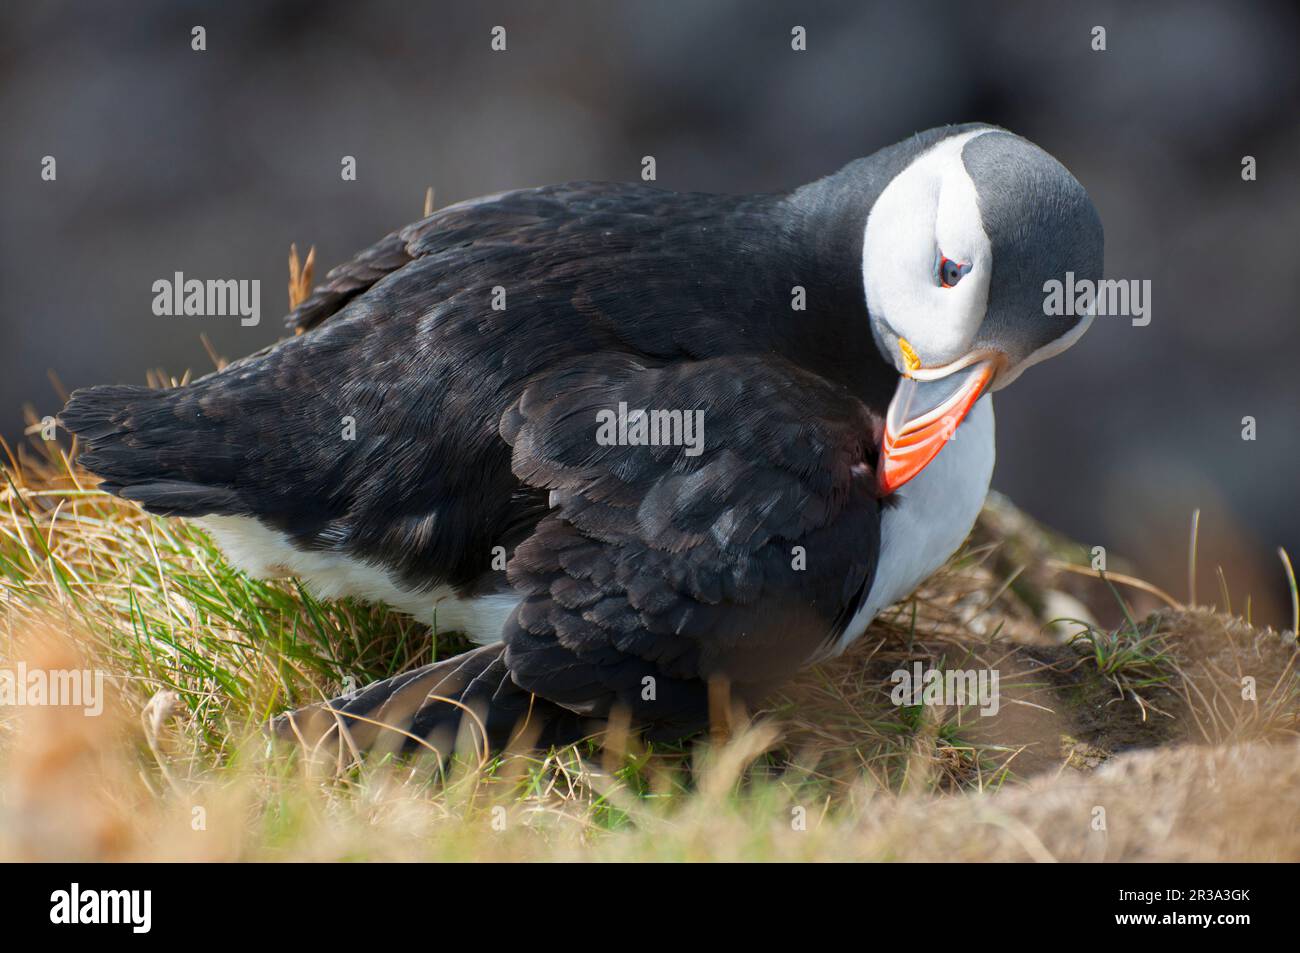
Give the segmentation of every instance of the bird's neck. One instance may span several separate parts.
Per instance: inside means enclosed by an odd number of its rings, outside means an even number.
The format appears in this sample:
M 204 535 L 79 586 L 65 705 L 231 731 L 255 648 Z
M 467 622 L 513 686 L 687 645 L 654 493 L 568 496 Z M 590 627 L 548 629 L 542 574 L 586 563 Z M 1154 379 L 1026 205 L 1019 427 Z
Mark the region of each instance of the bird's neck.
M 783 336 L 805 366 L 846 386 L 871 409 L 883 415 L 896 386 L 898 375 L 893 363 L 881 353 L 872 330 L 862 277 L 862 247 L 868 207 L 839 174 L 801 188 L 783 199 L 787 206 L 785 218 L 794 228 L 792 283 L 805 288 L 805 312 L 790 310 Z

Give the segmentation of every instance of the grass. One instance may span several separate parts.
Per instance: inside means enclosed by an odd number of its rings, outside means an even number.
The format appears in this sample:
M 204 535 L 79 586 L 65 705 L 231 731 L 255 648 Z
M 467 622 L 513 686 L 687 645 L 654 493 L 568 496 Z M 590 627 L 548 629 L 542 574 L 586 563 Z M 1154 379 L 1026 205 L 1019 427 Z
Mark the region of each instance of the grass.
M 806 671 L 720 746 L 692 742 L 650 749 L 621 734 L 553 751 L 518 751 L 482 760 L 468 745 L 445 768 L 433 759 L 374 758 L 364 763 L 323 763 L 269 743 L 260 729 L 269 715 L 461 650 L 465 642 L 375 605 L 317 600 L 293 580 L 258 581 L 231 567 L 202 532 L 182 522 L 155 518 L 96 489 L 57 443 L 40 441 L 8 459 L 0 489 L 0 661 L 53 669 L 89 667 L 108 673 L 112 706 L 100 719 L 66 708 L 0 708 L 0 858 L 369 860 L 376 859 L 1125 859 L 1196 856 L 1300 859 L 1300 820 L 1260 806 L 1300 797 L 1294 640 L 1209 611 L 1165 607 L 1140 618 L 1121 597 L 1124 619 L 1113 629 L 1085 619 L 1063 640 L 1045 612 L 1055 590 L 1111 598 L 1068 546 L 995 497 L 967 547 L 913 599 L 886 613 L 845 657 Z M 894 706 L 890 674 L 919 660 L 936 667 L 998 670 L 1003 708 L 996 717 L 981 717 L 973 706 Z M 1124 835 L 1098 842 L 1086 812 L 1100 797 L 1130 819 Z M 1149 812 L 1155 801 L 1178 805 L 1172 819 Z M 1161 605 L 1135 579 L 1131 597 Z M 1204 771 L 1215 771 L 1216 792 L 1200 790 Z M 1245 676 L 1254 679 L 1254 701 L 1239 697 Z M 1205 836 L 1207 823 L 1233 835 Z M 1043 570 L 1054 559 L 1072 571 Z

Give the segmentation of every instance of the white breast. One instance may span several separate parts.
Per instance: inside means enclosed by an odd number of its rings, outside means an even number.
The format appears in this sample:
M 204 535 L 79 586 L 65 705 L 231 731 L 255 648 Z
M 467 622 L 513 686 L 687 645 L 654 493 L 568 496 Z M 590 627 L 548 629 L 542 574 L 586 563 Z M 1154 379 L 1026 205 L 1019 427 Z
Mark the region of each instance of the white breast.
M 989 394 L 979 400 L 950 442 L 919 475 L 899 489 L 896 503 L 882 511 L 881 548 L 875 578 L 866 600 L 828 654 L 837 655 L 862 634 L 878 612 L 912 593 L 917 586 L 943 565 L 967 537 L 981 509 L 989 487 L 995 459 L 993 399 Z
M 284 534 L 247 517 L 209 516 L 197 521 L 214 539 L 232 563 L 257 578 L 299 577 L 316 597 L 328 599 L 350 596 L 369 601 L 386 603 L 444 632 L 460 631 L 482 645 L 500 640 L 505 621 L 521 599 L 514 591 L 460 599 L 451 587 L 440 585 L 430 590 L 412 589 L 400 584 L 382 568 L 340 553 L 307 551 L 295 547 Z

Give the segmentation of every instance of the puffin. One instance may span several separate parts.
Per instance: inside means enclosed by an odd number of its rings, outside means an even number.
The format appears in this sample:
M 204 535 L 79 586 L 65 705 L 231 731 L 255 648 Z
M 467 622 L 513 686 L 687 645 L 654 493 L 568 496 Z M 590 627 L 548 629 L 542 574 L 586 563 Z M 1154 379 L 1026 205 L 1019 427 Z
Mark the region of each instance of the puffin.
M 75 391 L 59 419 L 79 440 L 79 461 L 108 491 L 153 513 L 198 521 L 236 566 L 259 578 L 298 576 L 316 595 L 384 602 L 442 630 L 463 632 L 479 647 L 275 718 L 272 732 L 302 741 L 308 723 L 364 751 L 383 740 L 444 751 L 468 738 L 485 750 L 573 743 L 619 721 L 650 739 L 683 740 L 713 724 L 719 704 L 754 705 L 799 669 L 844 651 L 882 609 L 906 597 L 961 546 L 982 507 L 995 462 L 992 393 L 1080 339 L 1092 314 L 1046 314 L 1045 282 L 1102 276 L 1103 230 L 1097 210 L 1077 178 L 1042 148 L 998 126 L 974 122 L 923 131 L 789 192 L 737 195 L 674 192 L 643 183 L 581 182 L 503 192 L 445 207 L 391 234 L 334 269 L 285 319 L 294 336 L 171 390 L 112 384 Z

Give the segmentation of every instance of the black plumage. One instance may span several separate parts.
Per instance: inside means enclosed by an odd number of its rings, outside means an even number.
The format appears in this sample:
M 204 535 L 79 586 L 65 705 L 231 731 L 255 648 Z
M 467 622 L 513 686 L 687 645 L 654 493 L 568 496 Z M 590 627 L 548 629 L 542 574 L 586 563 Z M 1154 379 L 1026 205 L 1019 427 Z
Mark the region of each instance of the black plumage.
M 566 740 L 620 706 L 653 730 L 678 734 L 701 726 L 707 718 L 706 681 L 719 676 L 749 697 L 785 677 L 841 631 L 871 583 L 879 550 L 880 512 L 873 475 L 883 414 L 898 378 L 872 340 L 861 285 L 862 228 L 872 198 L 908 160 L 956 128 L 926 133 L 790 194 L 765 196 L 683 195 L 646 186 L 582 183 L 518 191 L 445 208 L 389 236 L 336 270 L 286 320 L 300 334 L 176 390 L 113 386 L 77 391 L 62 414 L 63 425 L 83 438 L 82 464 L 104 478 L 104 487 L 163 515 L 245 515 L 285 534 L 299 548 L 344 554 L 383 569 L 410 589 L 448 584 L 464 595 L 513 589 L 522 598 L 498 645 L 390 680 L 334 707 L 362 714 L 405 703 L 421 733 L 455 727 L 460 708 L 423 699 L 431 690 L 488 711 L 496 744 L 525 711 L 556 740 Z M 703 411 L 707 438 L 698 457 L 677 446 L 600 446 L 595 440 L 597 412 L 618 405 Z M 505 575 L 490 566 L 498 545 L 510 555 Z M 791 311 L 794 286 L 805 288 L 807 311 Z M 345 417 L 355 421 L 356 440 L 341 439 Z M 491 308 L 495 289 L 505 289 L 505 310 Z

